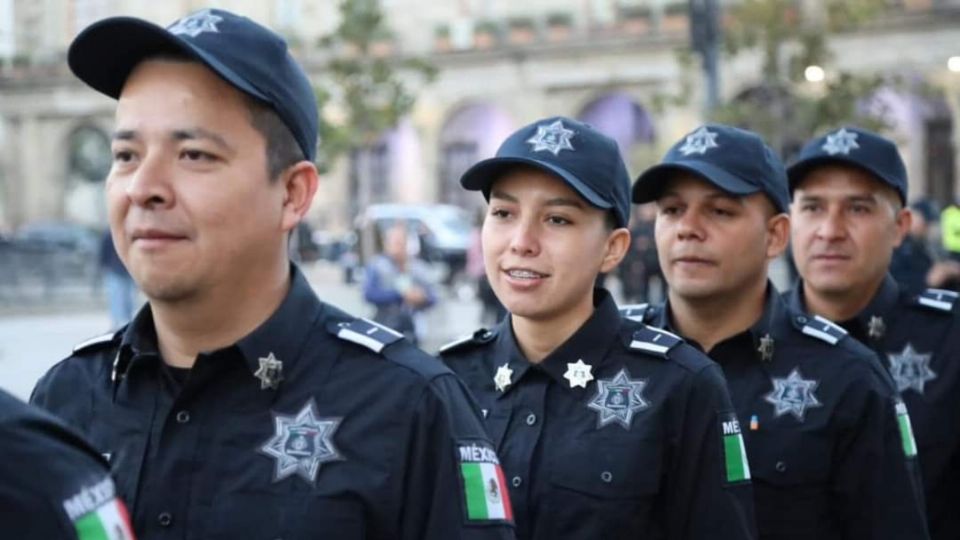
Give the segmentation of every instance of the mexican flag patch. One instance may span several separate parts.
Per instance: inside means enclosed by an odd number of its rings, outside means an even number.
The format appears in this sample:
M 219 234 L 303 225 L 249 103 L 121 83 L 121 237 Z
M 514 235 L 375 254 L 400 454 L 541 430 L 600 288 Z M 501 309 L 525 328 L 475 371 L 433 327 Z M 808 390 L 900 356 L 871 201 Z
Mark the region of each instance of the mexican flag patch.
M 917 448 L 912 429 L 910 418 L 905 404 L 900 400 L 896 400 L 895 408 L 903 449 L 906 457 L 911 458 L 916 457 L 917 453 Z
M 493 521 L 513 521 L 512 509 L 505 479 L 495 451 L 485 443 L 460 444 L 458 449 L 468 521 L 474 522 Z
M 110 478 L 106 478 L 97 484 L 86 488 L 63 502 L 64 510 L 73 522 L 79 540 L 134 540 L 135 536 L 132 531 L 128 514 L 124 505 L 116 496 L 114 484 Z
M 725 468 L 725 482 L 730 483 L 736 483 L 749 481 L 751 477 L 750 469 L 739 421 L 733 412 L 720 413 L 720 428 Z

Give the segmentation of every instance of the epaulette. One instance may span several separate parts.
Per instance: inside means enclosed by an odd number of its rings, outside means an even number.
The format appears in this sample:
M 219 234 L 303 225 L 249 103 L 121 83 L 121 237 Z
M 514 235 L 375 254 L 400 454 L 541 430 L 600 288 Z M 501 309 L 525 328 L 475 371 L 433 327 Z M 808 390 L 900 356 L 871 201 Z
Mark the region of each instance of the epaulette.
M 804 334 L 819 339 L 832 345 L 835 345 L 848 334 L 846 330 L 826 318 L 816 315 L 810 317 L 802 315 L 797 315 L 794 319 L 795 326 Z
M 631 304 L 620 306 L 619 309 L 621 316 L 634 321 L 643 323 L 647 322 L 647 318 L 650 312 L 650 303 L 641 303 L 639 304 Z
M 953 291 L 947 290 L 931 288 L 927 289 L 916 297 L 916 304 L 936 311 L 949 313 L 953 311 L 958 298 L 958 293 Z
M 632 334 L 629 346 L 630 349 L 643 351 L 663 358 L 667 358 L 667 353 L 674 347 L 683 342 L 682 338 L 668 331 L 645 325 Z
M 101 348 L 114 342 L 115 339 L 121 335 L 122 330 L 118 330 L 100 335 L 86 340 L 76 345 L 73 349 L 73 354 L 77 354 L 83 352 L 87 352 Z
M 496 336 L 496 332 L 489 330 L 485 328 L 481 328 L 470 334 L 461 337 L 440 347 L 437 353 L 442 354 L 471 346 L 487 343 L 493 340 Z
M 340 322 L 328 326 L 328 330 L 339 338 L 351 342 L 364 346 L 377 353 L 381 353 L 386 347 L 404 338 L 403 334 L 383 325 L 364 318 L 359 318 L 346 322 Z

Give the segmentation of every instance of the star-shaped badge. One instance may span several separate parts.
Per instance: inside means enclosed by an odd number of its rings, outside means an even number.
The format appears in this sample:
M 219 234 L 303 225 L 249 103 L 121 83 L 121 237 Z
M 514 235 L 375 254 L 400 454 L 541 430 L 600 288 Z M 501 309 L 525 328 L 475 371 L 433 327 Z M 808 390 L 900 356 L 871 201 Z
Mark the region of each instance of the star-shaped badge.
M 937 374 L 930 369 L 931 354 L 924 354 L 918 353 L 909 342 L 900 353 L 889 353 L 890 370 L 900 392 L 908 390 L 914 390 L 920 394 L 924 393 L 925 383 L 937 379 Z
M 692 154 L 705 154 L 708 150 L 720 147 L 716 142 L 718 134 L 711 132 L 705 127 L 701 127 L 686 137 L 684 144 L 678 149 L 684 156 L 688 156 Z
M 505 364 L 497 368 L 497 371 L 494 377 L 494 382 L 497 390 L 504 393 L 511 384 L 512 380 L 513 371 L 506 362 Z
M 774 352 L 774 348 L 775 342 L 768 332 L 760 338 L 760 343 L 757 349 L 762 361 L 767 362 L 772 361 Z
M 634 414 L 649 407 L 649 403 L 642 397 L 642 392 L 648 382 L 644 379 L 631 379 L 627 370 L 623 368 L 611 379 L 599 379 L 597 393 L 588 404 L 588 408 L 598 412 L 598 429 L 615 422 L 629 431 Z
M 868 323 L 868 337 L 875 340 L 879 340 L 884 336 L 886 328 L 883 318 L 879 316 L 871 316 L 871 317 Z
M 854 132 L 847 132 L 844 127 L 835 132 L 827 135 L 826 140 L 822 146 L 823 151 L 831 155 L 835 155 L 839 154 L 848 155 L 852 149 L 860 148 L 857 142 L 858 134 Z
M 567 363 L 567 370 L 563 377 L 569 380 L 570 388 L 579 387 L 586 388 L 589 381 L 593 380 L 592 369 L 591 365 L 584 363 L 582 359 L 578 359 L 577 363 Z
M 260 380 L 261 386 L 261 390 L 269 388 L 273 389 L 277 389 L 280 383 L 283 379 L 282 371 L 283 367 L 282 361 L 276 359 L 271 351 L 266 358 L 258 358 L 259 367 L 253 375 Z
M 575 135 L 575 131 L 565 128 L 561 120 L 558 120 L 546 126 L 542 125 L 537 126 L 537 133 L 525 142 L 531 145 L 533 152 L 548 151 L 557 156 L 561 150 L 575 151 L 570 139 Z
M 318 415 L 315 401 L 311 398 L 297 414 L 292 416 L 273 413 L 275 434 L 259 449 L 261 453 L 276 460 L 272 482 L 277 482 L 296 474 L 309 484 L 313 484 L 321 464 L 343 459 L 334 445 L 333 438 L 342 418 L 323 418 Z
M 804 380 L 796 366 L 786 378 L 772 378 L 774 389 L 763 398 L 774 406 L 775 417 L 778 417 L 788 413 L 793 415 L 797 420 L 802 422 L 807 409 L 821 406 L 814 393 L 819 384 L 816 380 Z
M 194 38 L 205 32 L 220 33 L 216 24 L 222 21 L 222 17 L 215 15 L 208 9 L 190 15 L 177 21 L 168 28 L 169 33 L 180 35 L 185 35 Z

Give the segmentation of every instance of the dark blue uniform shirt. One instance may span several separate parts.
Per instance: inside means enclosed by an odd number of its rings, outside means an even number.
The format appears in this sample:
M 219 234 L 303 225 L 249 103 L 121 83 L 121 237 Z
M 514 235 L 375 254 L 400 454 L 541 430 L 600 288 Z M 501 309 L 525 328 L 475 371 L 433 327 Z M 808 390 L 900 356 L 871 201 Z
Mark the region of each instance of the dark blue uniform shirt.
M 489 487 L 482 512 L 468 506 L 468 489 L 478 481 L 467 470 L 498 471 L 496 456 L 465 388 L 448 369 L 386 328 L 355 318 L 319 301 L 300 272 L 294 268 L 290 292 L 275 313 L 255 331 L 232 346 L 199 355 L 191 371 L 167 367 L 160 356 L 149 305 L 142 310 L 129 327 L 106 339 L 82 346 L 46 374 L 36 386 L 32 400 L 67 420 L 109 456 L 120 494 L 129 502 L 137 534 L 146 539 L 462 539 L 513 538 L 507 506 Z
M 744 435 L 753 477 L 758 528 L 763 540 L 921 540 L 927 537 L 915 460 L 904 452 L 904 434 L 899 430 L 898 396 L 873 353 L 828 321 L 791 311 L 770 284 L 763 315 L 750 329 L 718 343 L 709 354 L 723 369 Z M 645 320 L 667 329 L 671 328 L 669 304 L 645 313 Z
M 611 296 L 600 288 L 595 292 L 596 308 L 590 319 L 567 341 L 537 365 L 526 360 L 516 344 L 509 317 L 492 331 L 479 331 L 471 338 L 443 348 L 440 356 L 469 386 L 483 408 L 487 427 L 503 463 L 516 515 L 518 538 L 535 540 L 602 539 L 754 539 L 752 496 L 738 428 L 720 368 L 675 336 L 621 317 Z
M 875 350 L 895 381 L 909 412 L 918 446 L 931 535 L 936 540 L 960 540 L 960 417 L 960 305 L 956 293 L 949 291 L 927 290 L 921 294 L 911 294 L 903 291 L 889 275 L 868 306 L 854 319 L 839 323 L 855 337 Z M 799 309 L 804 309 L 801 282 L 790 294 L 790 302 Z
M 21 540 L 83 540 L 87 538 L 110 538 L 114 540 L 127 540 L 133 538 L 124 506 L 116 496 L 115 487 L 103 458 L 88 444 L 58 420 L 46 413 L 21 402 L 0 390 L 0 537 Z M 103 530 L 110 536 L 98 536 Z

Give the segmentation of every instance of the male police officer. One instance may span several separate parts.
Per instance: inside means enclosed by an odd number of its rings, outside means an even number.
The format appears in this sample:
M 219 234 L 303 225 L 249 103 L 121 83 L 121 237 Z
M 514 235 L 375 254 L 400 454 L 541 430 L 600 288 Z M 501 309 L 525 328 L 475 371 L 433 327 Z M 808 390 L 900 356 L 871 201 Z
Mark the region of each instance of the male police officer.
M 115 487 L 103 458 L 77 435 L 52 416 L 22 402 L 0 390 L 0 529 L 4 538 L 15 538 L 19 540 L 125 540 L 134 538 L 124 505 L 116 496 Z
M 756 134 L 724 125 L 705 125 L 688 134 L 670 149 L 661 163 L 641 174 L 633 188 L 634 203 L 658 203 L 655 236 L 658 252 L 669 289 L 668 300 L 662 308 L 634 314 L 681 335 L 701 347 L 723 368 L 745 437 L 753 474 L 759 535 L 765 539 L 921 539 L 927 537 L 915 475 L 911 475 L 912 453 L 905 451 L 898 424 L 902 403 L 873 354 L 829 321 L 790 311 L 767 278 L 768 263 L 784 251 L 789 234 L 787 178 L 782 163 Z
M 739 539 L 754 537 L 750 476 L 736 419 L 719 367 L 676 337 L 621 317 L 609 292 L 593 288 L 598 273 L 615 269 L 628 247 L 629 177 L 615 141 L 580 122 L 556 116 L 522 127 L 504 142 L 494 158 L 477 163 L 460 178 L 464 188 L 482 191 L 490 206 L 482 228 L 483 257 L 489 282 L 510 313 L 493 331 L 482 330 L 441 350 L 442 357 L 466 382 L 482 404 L 488 429 L 502 458 L 517 521 L 519 538 L 537 540 L 620 538 Z
M 839 322 L 851 334 L 875 350 L 892 375 L 910 413 L 917 446 L 923 477 L 931 535 L 935 539 L 960 539 L 960 515 L 955 507 L 960 498 L 960 303 L 955 292 L 931 289 L 915 294 L 904 293 L 887 272 L 892 252 L 910 229 L 911 214 L 903 207 L 908 195 L 906 169 L 893 142 L 869 131 L 847 126 L 812 140 L 803 148 L 797 162 L 788 169 L 793 196 L 792 229 L 794 255 L 802 279 L 789 296 L 794 306 Z
M 69 51 L 70 68 L 91 87 L 118 99 L 112 168 L 106 183 L 110 222 L 118 252 L 150 302 L 124 330 L 81 345 L 37 384 L 33 400 L 65 418 L 110 457 L 120 493 L 130 502 L 135 528 L 144 538 L 383 538 L 432 539 L 513 537 L 508 500 L 485 488 L 478 474 L 495 475 L 500 467 L 466 391 L 451 372 L 388 329 L 350 316 L 318 300 L 300 271 L 287 259 L 286 238 L 307 210 L 318 185 L 314 159 L 317 133 L 317 111 L 312 87 L 278 35 L 247 19 L 222 10 L 203 10 L 164 28 L 132 18 L 113 18 L 95 24 L 77 36 Z

